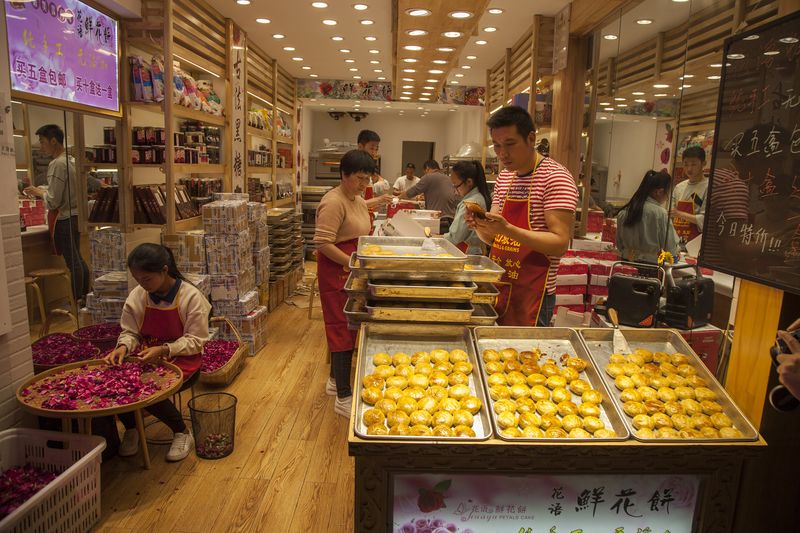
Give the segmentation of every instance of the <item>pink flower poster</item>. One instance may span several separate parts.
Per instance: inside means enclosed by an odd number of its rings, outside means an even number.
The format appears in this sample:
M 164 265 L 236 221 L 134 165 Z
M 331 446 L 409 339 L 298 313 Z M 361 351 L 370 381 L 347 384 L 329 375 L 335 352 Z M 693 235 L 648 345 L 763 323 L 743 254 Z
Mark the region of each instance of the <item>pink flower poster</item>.
M 687 475 L 549 475 L 526 476 L 492 475 L 400 474 L 393 477 L 394 493 L 391 531 L 398 533 L 664 533 L 688 533 L 692 532 L 700 478 Z

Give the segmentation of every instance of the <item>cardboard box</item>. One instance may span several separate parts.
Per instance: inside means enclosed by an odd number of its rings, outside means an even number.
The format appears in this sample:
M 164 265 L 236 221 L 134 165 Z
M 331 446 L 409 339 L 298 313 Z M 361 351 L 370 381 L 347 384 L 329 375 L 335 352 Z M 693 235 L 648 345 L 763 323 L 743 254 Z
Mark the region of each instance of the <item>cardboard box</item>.
M 201 230 L 192 230 L 190 231 L 178 232 L 175 234 L 162 234 L 162 244 L 170 249 L 173 253 L 178 267 L 181 272 L 188 272 L 200 274 L 206 274 L 206 258 L 205 231 Z
M 555 303 L 556 306 L 573 306 L 584 305 L 584 294 L 556 294 Z
M 570 248 L 577 251 L 590 251 L 601 252 L 610 250 L 614 248 L 614 244 L 610 242 L 585 239 L 574 239 Z
M 229 317 L 234 316 L 243 316 L 253 311 L 258 305 L 258 292 L 254 290 L 249 292 L 237 300 L 218 300 L 213 303 L 213 315 Z
M 211 297 L 213 301 L 226 300 L 237 300 L 255 288 L 255 273 L 253 268 L 238 273 L 228 274 L 210 275 L 211 283 Z
M 210 277 L 204 274 L 188 273 L 184 273 L 184 277 L 200 291 L 207 299 L 210 297 L 211 289 L 211 284 Z
M 268 246 L 253 253 L 253 263 L 256 274 L 256 284 L 259 285 L 268 282 L 270 274 L 270 249 Z
M 248 230 L 248 221 L 247 202 L 240 200 L 222 200 L 209 203 L 202 206 L 203 225 L 206 233 L 213 233 L 220 234 L 235 235 Z
M 719 362 L 719 354 L 723 333 L 721 329 L 710 324 L 705 326 L 691 330 L 679 330 L 681 335 L 700 358 L 710 371 L 715 375 Z
M 128 271 L 114 271 L 100 275 L 94 280 L 93 289 L 94 294 L 98 299 L 103 298 L 109 298 L 126 299 L 129 293 L 132 288 L 129 283 Z
M 269 246 L 269 233 L 267 225 L 263 223 L 250 224 L 251 239 L 253 250 L 259 250 Z
M 241 272 L 253 267 L 252 251 L 249 231 L 245 230 L 235 235 L 208 234 L 205 236 L 207 269 L 209 274 L 221 274 Z
M 584 285 L 584 286 L 588 284 L 588 274 L 572 274 L 570 275 L 560 275 L 556 277 L 556 286 L 563 285 Z
M 104 228 L 90 232 L 89 237 L 90 259 L 93 270 L 105 272 L 114 271 L 123 271 L 127 269 L 127 253 L 128 255 L 126 234 L 121 232 L 117 229 L 111 228 Z
M 558 275 L 585 274 L 589 274 L 589 264 L 585 261 L 579 258 L 571 257 L 565 257 L 560 260 L 557 272 Z
M 248 212 L 248 219 L 249 223 L 261 223 L 266 224 L 267 213 L 266 212 L 266 204 L 259 202 L 247 202 Z

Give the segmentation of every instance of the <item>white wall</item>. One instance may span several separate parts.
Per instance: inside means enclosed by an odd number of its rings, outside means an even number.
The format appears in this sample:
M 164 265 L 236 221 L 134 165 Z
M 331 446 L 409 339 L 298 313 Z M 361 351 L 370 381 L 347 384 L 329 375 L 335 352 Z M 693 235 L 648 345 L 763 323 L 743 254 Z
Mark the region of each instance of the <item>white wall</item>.
M 455 154 L 462 146 L 468 142 L 474 142 L 481 146 L 483 135 L 483 126 L 484 108 L 475 106 L 466 106 L 455 112 L 448 112 L 447 115 L 446 147 L 445 154 Z
M 608 167 L 607 200 L 628 200 L 637 189 L 645 173 L 652 168 L 656 129 L 656 121 L 643 117 L 637 122 L 625 120 L 603 121 L 598 120 L 595 127 L 596 137 L 593 152 L 593 161 L 599 165 Z M 619 184 L 615 183 L 619 174 L 621 176 Z

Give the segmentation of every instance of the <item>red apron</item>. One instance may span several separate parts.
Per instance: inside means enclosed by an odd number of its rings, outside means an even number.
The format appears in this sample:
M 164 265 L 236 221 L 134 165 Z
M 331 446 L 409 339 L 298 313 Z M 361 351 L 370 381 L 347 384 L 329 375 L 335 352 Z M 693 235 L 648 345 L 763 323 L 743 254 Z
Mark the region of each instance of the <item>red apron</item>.
M 678 236 L 687 243 L 701 234 L 697 225 L 680 218 L 676 217 L 673 220 L 673 225 Z M 681 200 L 675 206 L 676 210 L 693 215 L 696 214 L 695 209 L 695 202 L 692 200 Z
M 141 337 L 149 336 L 157 338 L 160 344 L 172 342 L 184 335 L 184 325 L 178 310 L 178 304 L 180 296 L 179 290 L 172 307 L 164 309 L 150 306 L 150 297 L 146 294 L 147 302 L 140 330 Z M 201 354 L 175 357 L 170 361 L 182 370 L 184 382 L 201 367 Z
M 497 286 L 499 293 L 495 307 L 499 317 L 497 323 L 502 326 L 536 326 L 542 303 L 545 295 L 550 262 L 547 256 L 533 250 L 506 236 L 496 235 L 490 253 L 490 258 L 506 270 Z M 511 199 L 509 195 L 514 182 L 509 186 L 501 214 L 510 224 L 523 229 L 530 230 L 530 190 L 526 200 Z
M 468 244 L 465 242 L 463 241 L 457 244 L 456 243 L 456 247 L 462 252 L 466 254 L 468 249 Z
M 47 211 L 47 222 L 49 233 L 50 242 L 52 255 L 61 255 L 55 244 L 54 237 L 55 227 L 57 222 L 57 218 L 59 213 L 59 209 L 52 209 Z
M 340 352 L 352 350 L 355 346 L 356 332 L 349 329 L 344 310 L 348 297 L 344 289 L 345 284 L 349 275 L 343 266 L 333 261 L 322 253 L 317 253 L 318 266 L 317 270 L 319 291 L 328 347 L 330 352 Z M 334 244 L 349 257 L 357 248 L 358 239 L 353 239 Z

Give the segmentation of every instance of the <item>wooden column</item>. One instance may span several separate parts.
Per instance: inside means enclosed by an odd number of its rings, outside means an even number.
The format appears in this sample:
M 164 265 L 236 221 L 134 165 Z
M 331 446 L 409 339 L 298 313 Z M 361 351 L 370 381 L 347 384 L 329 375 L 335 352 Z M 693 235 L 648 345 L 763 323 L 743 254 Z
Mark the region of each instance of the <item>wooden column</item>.
M 589 199 L 591 192 L 592 157 L 595 133 L 595 122 L 598 98 L 599 58 L 600 46 L 595 46 L 593 51 L 591 87 L 592 87 L 590 102 L 588 113 L 589 114 L 587 146 L 583 166 L 583 178 L 582 182 L 584 192 L 582 200 L 580 226 L 578 230 L 578 236 L 585 236 L 587 231 L 589 204 Z M 600 32 L 595 32 L 595 43 L 600 37 Z
M 511 59 L 511 48 L 506 48 L 504 63 L 503 95 L 501 104 L 504 106 L 508 105 L 508 101 L 510 97 L 509 90 L 511 71 L 511 67 L 510 63 Z
M 530 96 L 528 106 L 528 111 L 534 120 L 534 128 L 536 128 L 535 117 L 536 95 L 539 65 L 538 56 L 539 58 L 539 41 L 541 33 L 541 27 L 542 15 L 533 15 L 531 43 L 531 61 L 529 81 L 530 91 Z
M 175 129 L 173 115 L 174 103 L 169 91 L 163 102 L 166 140 L 164 168 L 165 172 L 165 187 L 167 192 L 166 211 L 166 234 L 174 234 L 176 230 L 176 207 L 175 202 L 172 198 L 175 188 L 175 154 L 174 133 Z M 172 0 L 165 0 L 164 13 L 164 36 L 163 40 L 164 52 L 164 80 L 173 80 L 174 69 L 173 65 L 174 15 L 174 6 Z M 173 87 L 170 83 L 165 87 Z
M 587 39 L 570 35 L 568 48 L 567 67 L 555 74 L 553 84 L 553 111 L 552 128 L 550 136 L 552 158 L 564 165 L 576 179 L 580 172 L 581 135 L 584 106 L 583 102 L 585 91 L 586 53 Z

